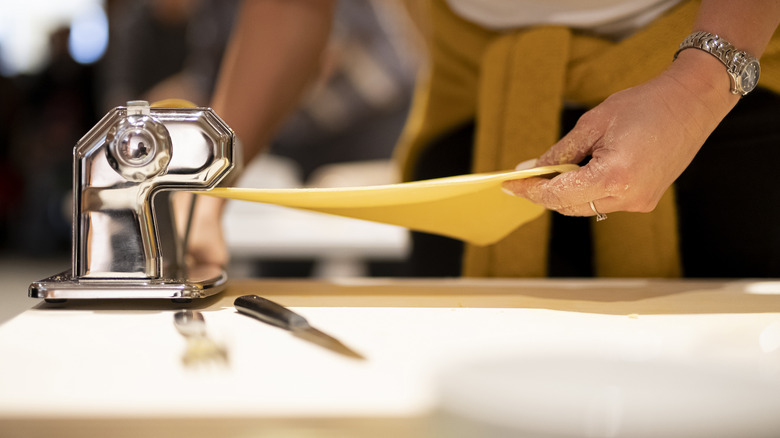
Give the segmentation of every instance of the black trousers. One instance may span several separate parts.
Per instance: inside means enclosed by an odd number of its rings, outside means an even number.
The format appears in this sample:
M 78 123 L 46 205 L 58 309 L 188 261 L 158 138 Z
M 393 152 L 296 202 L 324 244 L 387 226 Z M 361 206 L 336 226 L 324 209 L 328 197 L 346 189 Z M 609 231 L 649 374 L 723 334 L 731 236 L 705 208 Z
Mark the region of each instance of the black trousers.
M 691 164 L 676 182 L 677 205 L 683 273 L 686 277 L 731 278 L 754 277 L 780 277 L 780 139 L 780 96 L 760 88 L 742 99 L 711 135 Z M 593 277 L 592 248 L 589 218 L 569 217 L 553 213 L 548 267 L 548 277 Z M 423 153 L 413 171 L 414 179 L 427 179 L 469 173 L 471 169 L 475 127 L 473 121 L 435 140 Z M 405 275 L 421 277 L 460 276 L 464 243 L 436 235 L 414 232 L 412 239 L 412 252 Z M 585 110 L 567 109 L 562 115 L 562 134 L 571 129 Z

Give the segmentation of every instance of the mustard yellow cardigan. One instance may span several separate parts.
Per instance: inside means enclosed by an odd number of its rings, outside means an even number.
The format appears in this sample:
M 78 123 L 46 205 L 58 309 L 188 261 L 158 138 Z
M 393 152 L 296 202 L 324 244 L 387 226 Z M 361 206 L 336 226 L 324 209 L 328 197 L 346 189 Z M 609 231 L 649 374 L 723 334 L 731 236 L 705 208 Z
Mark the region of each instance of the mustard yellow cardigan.
M 539 156 L 558 140 L 560 132 L 560 114 L 565 101 L 593 107 L 613 93 L 650 80 L 668 67 L 680 42 L 690 33 L 699 4 L 698 0 L 684 2 L 634 35 L 617 43 L 573 32 L 569 28 L 555 26 L 532 28 L 512 33 L 502 33 L 482 28 L 455 15 L 442 0 L 432 0 L 428 11 L 430 23 L 426 39 L 431 63 L 416 89 L 413 108 L 397 151 L 407 177 L 419 152 L 435 138 L 470 120 L 478 120 L 473 172 L 511 169 L 519 162 Z M 678 277 L 680 270 L 674 190 L 668 190 L 653 213 L 610 213 L 609 219 L 593 227 L 595 268 L 598 276 L 627 277 Z M 545 277 L 550 225 L 550 212 L 521 228 L 496 244 L 484 247 L 468 245 L 464 255 L 463 276 L 496 277 Z M 761 59 L 762 69 L 759 85 L 780 93 L 780 35 L 778 31 Z

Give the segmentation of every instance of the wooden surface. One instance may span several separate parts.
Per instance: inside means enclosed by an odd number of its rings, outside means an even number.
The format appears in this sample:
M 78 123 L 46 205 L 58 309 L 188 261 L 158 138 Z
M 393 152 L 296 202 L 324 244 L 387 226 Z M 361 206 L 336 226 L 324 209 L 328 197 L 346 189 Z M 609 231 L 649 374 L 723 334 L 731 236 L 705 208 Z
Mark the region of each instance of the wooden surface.
M 527 308 L 614 315 L 639 314 L 683 314 L 780 313 L 780 281 L 718 280 L 609 279 L 603 280 L 578 280 L 460 279 L 401 279 L 267 280 L 247 279 L 231 280 L 226 291 L 216 296 L 183 305 L 155 300 L 89 300 L 73 301 L 64 306 L 40 302 L 35 309 L 44 310 L 63 308 L 100 310 L 143 309 L 169 310 L 183 307 L 205 310 L 231 306 L 234 299 L 240 295 L 257 294 L 277 301 L 285 306 L 308 307 L 412 307 Z
M 560 280 L 472 279 L 394 280 L 346 279 L 325 282 L 245 280 L 234 281 L 221 299 L 220 305 L 227 305 L 232 297 L 252 293 L 274 298 L 289 306 L 350 307 L 450 307 L 493 308 L 528 308 L 615 315 L 638 314 L 780 313 L 780 282 L 739 280 L 729 281 L 693 281 L 630 279 L 596 280 Z

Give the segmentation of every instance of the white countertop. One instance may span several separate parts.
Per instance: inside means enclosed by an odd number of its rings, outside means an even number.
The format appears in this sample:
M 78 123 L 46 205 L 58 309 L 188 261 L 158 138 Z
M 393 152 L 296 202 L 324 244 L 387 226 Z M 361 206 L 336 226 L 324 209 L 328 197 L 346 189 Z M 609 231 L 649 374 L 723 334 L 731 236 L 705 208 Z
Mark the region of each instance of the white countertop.
M 45 436 L 55 424 L 65 436 L 78 436 L 86 424 L 104 432 L 119 424 L 133 424 L 126 429 L 149 436 L 166 429 L 159 422 L 175 419 L 189 437 L 211 429 L 197 426 L 207 419 L 230 422 L 222 436 L 245 436 L 246 428 L 261 423 L 282 430 L 305 426 L 315 436 L 357 436 L 389 420 L 392 426 L 381 430 L 428 436 L 453 415 L 485 427 L 537 428 L 536 433 L 580 431 L 583 436 L 659 436 L 636 431 L 669 432 L 650 416 L 664 414 L 668 427 L 689 427 L 708 436 L 726 436 L 735 430 L 751 432 L 750 436 L 778 436 L 780 421 L 761 417 L 780 408 L 780 282 L 674 282 L 631 280 L 463 280 L 357 280 L 326 282 L 286 281 L 236 281 L 222 296 L 193 305 L 201 307 L 211 336 L 229 347 L 229 365 L 188 368 L 180 361 L 187 344 L 173 326 L 174 304 L 126 301 L 70 303 L 62 308 L 42 303 L 0 326 L 0 431 L 0 436 Z M 256 293 L 292 307 L 318 327 L 368 357 L 364 362 L 346 358 L 235 312 L 231 300 L 244 293 Z M 672 409 L 669 394 L 698 405 Z M 547 413 L 569 418 L 543 431 L 553 421 L 538 422 Z M 340 430 L 346 434 L 329 435 L 322 430 Z M 751 406 L 749 412 L 734 411 L 738 406 Z M 533 412 L 533 418 L 522 419 L 522 412 Z M 698 418 L 705 414 L 712 419 L 705 424 Z M 647 415 L 635 417 L 639 405 Z

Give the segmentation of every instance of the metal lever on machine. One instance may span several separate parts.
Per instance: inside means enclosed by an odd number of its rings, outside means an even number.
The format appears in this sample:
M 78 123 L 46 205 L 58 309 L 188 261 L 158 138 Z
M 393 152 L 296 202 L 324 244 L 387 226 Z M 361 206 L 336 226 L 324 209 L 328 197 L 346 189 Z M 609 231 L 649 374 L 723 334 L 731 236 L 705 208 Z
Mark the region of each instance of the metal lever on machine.
M 218 267 L 187 267 L 184 258 L 185 239 L 178 234 L 172 210 L 172 194 L 177 191 L 207 190 L 217 185 L 234 167 L 235 136 L 230 128 L 209 108 L 154 108 L 144 101 L 134 101 L 112 110 L 78 142 L 74 150 L 73 191 L 73 250 L 71 271 L 30 284 L 29 296 L 51 300 L 89 298 L 156 298 L 189 299 L 216 294 L 224 288 L 228 276 Z

